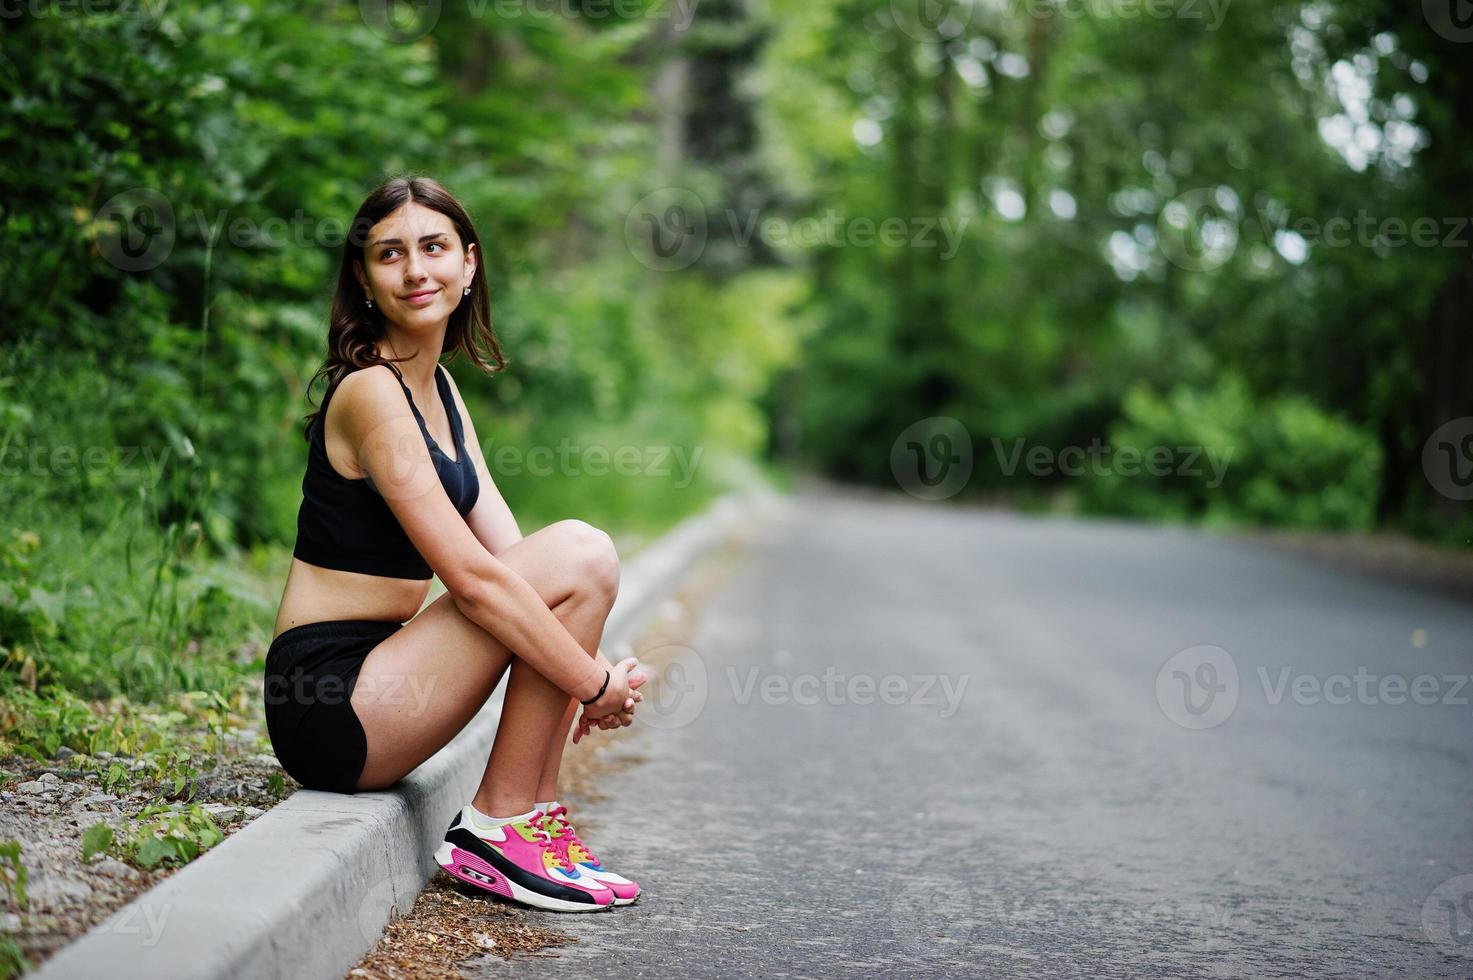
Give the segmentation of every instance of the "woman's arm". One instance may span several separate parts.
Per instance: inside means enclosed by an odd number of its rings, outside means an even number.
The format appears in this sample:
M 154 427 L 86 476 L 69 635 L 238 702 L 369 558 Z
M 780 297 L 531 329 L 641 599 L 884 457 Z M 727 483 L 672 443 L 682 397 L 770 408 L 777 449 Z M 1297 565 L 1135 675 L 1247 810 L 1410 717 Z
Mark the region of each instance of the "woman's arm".
M 523 539 L 518 523 L 490 475 L 473 421 L 453 377 L 447 369 L 446 373 L 462 422 L 466 447 L 474 462 L 480 485 L 480 495 L 465 521 L 476 537 L 493 555 Z M 593 661 L 599 668 L 610 669 L 614 666 L 599 649 Z
M 470 529 L 444 490 L 424 439 L 397 379 L 389 369 L 373 367 L 351 373 L 340 384 L 336 397 L 343 400 L 344 429 L 361 469 L 369 476 L 417 550 L 441 580 L 463 614 L 489 632 L 565 692 L 580 700 L 593 696 L 604 683 L 606 668 L 611 673 L 605 694 L 590 709 L 598 717 L 619 711 L 630 697 L 627 673 L 622 664 L 609 669 L 602 658 L 591 659 L 529 583 L 493 555 Z

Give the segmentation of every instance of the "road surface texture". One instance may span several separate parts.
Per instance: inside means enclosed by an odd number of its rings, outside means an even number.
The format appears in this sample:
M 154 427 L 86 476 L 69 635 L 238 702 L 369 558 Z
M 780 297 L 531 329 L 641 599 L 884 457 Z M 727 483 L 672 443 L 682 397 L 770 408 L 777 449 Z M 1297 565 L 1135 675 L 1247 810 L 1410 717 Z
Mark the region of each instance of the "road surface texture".
M 707 603 L 687 651 L 663 671 L 630 744 L 644 760 L 613 778 L 589 839 L 647 890 L 637 905 L 591 916 L 532 915 L 581 939 L 549 959 L 472 960 L 470 976 L 569 977 L 1041 976 L 1046 977 L 1470 977 L 1473 967 L 1473 604 L 1194 531 L 1112 522 L 1037 518 L 909 500 L 807 491 L 777 523 L 758 530 L 724 588 Z

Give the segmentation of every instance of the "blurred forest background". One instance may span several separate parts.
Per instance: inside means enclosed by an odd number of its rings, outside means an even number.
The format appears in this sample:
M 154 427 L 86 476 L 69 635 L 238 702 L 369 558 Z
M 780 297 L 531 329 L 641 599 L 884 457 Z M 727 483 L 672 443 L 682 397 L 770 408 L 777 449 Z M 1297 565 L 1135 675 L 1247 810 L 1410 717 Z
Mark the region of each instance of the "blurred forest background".
M 1473 28 L 1436 3 L 1094 0 L 544 0 L 61 4 L 26 0 L 0 17 L 0 187 L 0 687 L 12 692 L 0 726 L 12 746 L 54 752 L 58 718 L 42 724 L 29 691 L 97 698 L 219 690 L 258 673 L 296 530 L 310 377 L 325 353 L 326 309 L 345 225 L 369 189 L 396 172 L 432 174 L 468 205 L 486 246 L 495 322 L 511 370 L 492 378 L 453 364 L 498 481 L 526 533 L 560 517 L 583 517 L 635 544 L 729 488 L 806 470 L 896 488 L 897 439 L 923 419 L 950 419 L 971 440 L 972 470 L 952 500 L 1207 523 L 1406 533 L 1457 548 L 1473 540 L 1473 514 L 1462 497 L 1473 414 L 1473 228 Z M 1018 462 L 1018 450 L 1123 449 L 1230 453 L 1227 466 L 1153 475 L 1114 465 L 1080 474 Z M 642 472 L 599 475 L 587 456 L 550 475 L 498 469 L 497 448 L 528 451 L 570 445 L 639 448 Z M 1450 421 L 1446 479 L 1427 472 L 1429 438 Z M 692 480 L 643 447 L 702 451 Z

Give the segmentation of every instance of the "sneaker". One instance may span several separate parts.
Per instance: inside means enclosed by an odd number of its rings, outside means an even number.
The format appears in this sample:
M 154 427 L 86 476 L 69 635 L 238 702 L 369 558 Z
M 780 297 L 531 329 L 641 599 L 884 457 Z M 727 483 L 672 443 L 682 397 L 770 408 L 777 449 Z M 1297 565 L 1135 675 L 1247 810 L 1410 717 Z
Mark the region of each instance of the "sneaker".
M 454 877 L 512 901 L 547 911 L 586 912 L 608 909 L 615 899 L 614 892 L 559 853 L 542 827 L 544 814 L 537 810 L 530 818 L 514 821 L 486 831 L 472 823 L 469 804 L 456 815 L 435 855 L 438 865 Z
M 614 894 L 614 905 L 627 905 L 633 903 L 642 891 L 637 883 L 606 869 L 581 840 L 566 817 L 567 808 L 559 804 L 552 807 L 544 816 L 542 826 L 549 837 L 553 848 L 583 873 L 604 885 Z

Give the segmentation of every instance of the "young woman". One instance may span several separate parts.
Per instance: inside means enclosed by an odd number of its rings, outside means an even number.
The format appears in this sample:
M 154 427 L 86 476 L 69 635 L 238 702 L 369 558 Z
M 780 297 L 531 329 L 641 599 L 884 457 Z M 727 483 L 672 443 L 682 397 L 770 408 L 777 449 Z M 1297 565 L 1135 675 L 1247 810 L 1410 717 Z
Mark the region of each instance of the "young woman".
M 267 659 L 264 689 L 269 736 L 285 771 L 309 788 L 346 793 L 387 788 L 443 747 L 477 713 L 507 670 L 511 671 L 496 738 L 478 792 L 453 820 L 436 858 L 448 872 L 485 890 L 537 908 L 586 912 L 634 901 L 638 885 L 605 869 L 580 841 L 557 798 L 562 751 L 577 708 L 584 708 L 573 737 L 631 724 L 643 678 L 633 657 L 612 665 L 597 649 L 617 590 L 619 563 L 608 535 L 582 521 L 564 520 L 525 537 L 489 475 L 473 425 L 453 379 L 437 362 L 445 350 L 463 354 L 487 372 L 506 367 L 490 325 L 488 289 L 478 237 L 464 208 L 434 179 L 391 179 L 372 193 L 355 215 L 344 251 L 330 318 L 324 402 L 307 420 L 308 456 L 295 550 Z M 448 591 L 421 610 L 434 572 Z

